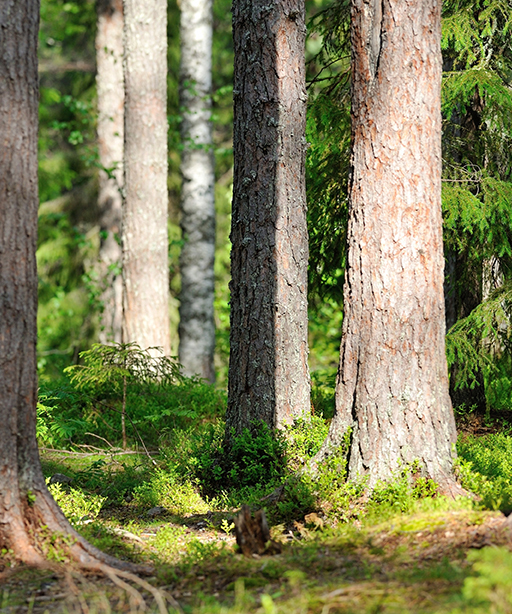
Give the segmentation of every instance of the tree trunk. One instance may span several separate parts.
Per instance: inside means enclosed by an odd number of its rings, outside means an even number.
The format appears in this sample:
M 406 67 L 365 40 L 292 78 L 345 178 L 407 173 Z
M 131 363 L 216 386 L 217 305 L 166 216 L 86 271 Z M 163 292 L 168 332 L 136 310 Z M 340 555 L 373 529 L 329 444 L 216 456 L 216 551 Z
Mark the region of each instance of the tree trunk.
M 349 478 L 367 477 L 370 490 L 380 480 L 389 480 L 402 465 L 418 460 L 423 474 L 439 481 L 447 491 L 455 487 L 452 469 L 456 431 L 449 394 L 445 346 L 441 196 L 441 125 L 440 102 L 441 70 L 440 35 L 440 3 L 436 0 L 413 0 L 405 4 L 397 0 L 365 2 L 352 0 L 352 148 L 347 266 L 344 293 L 345 314 L 336 395 L 336 411 L 327 439 L 315 461 L 319 461 L 335 447 L 340 445 L 349 428 L 352 432 L 349 453 Z
M 308 417 L 310 410 L 310 381 L 307 360 L 307 266 L 308 254 L 304 171 L 306 100 L 304 69 L 304 51 L 305 33 L 303 0 L 236 0 L 233 4 L 234 64 L 234 176 L 231 239 L 232 243 L 231 320 L 227 437 L 231 436 L 232 428 L 238 434 L 254 420 L 264 420 L 270 427 L 278 427 L 299 417 Z
M 121 264 L 122 254 L 120 242 L 122 202 L 124 140 L 124 93 L 123 70 L 123 11 L 122 0 L 99 0 L 97 5 L 98 15 L 96 42 L 97 74 L 96 78 L 98 102 L 98 126 L 97 124 L 100 170 L 99 176 L 100 242 L 98 271 L 101 285 L 105 288 L 101 297 L 103 307 L 99 337 L 101 343 L 115 342 L 119 344 L 122 340 L 122 287 Z
M 183 179 L 181 201 L 181 225 L 184 242 L 180 258 L 181 290 L 180 296 L 179 361 L 183 366 L 186 376 L 197 374 L 211 382 L 215 380 L 213 357 L 215 344 L 214 302 L 215 211 L 214 194 L 214 159 L 212 146 L 211 108 L 213 15 L 211 0 L 182 0 L 180 5 L 181 11 L 181 29 L 180 106 L 183 110 L 181 129 L 183 148 L 181 166 Z
M 122 238 L 124 295 L 123 300 L 123 343 L 136 342 L 143 348 L 154 346 L 162 347 L 165 355 L 170 353 L 168 243 L 167 138 L 166 92 L 167 64 L 166 60 L 167 46 L 167 3 L 163 0 L 124 0 L 125 36 L 125 57 L 124 68 L 125 90 L 125 129 L 124 200 Z
M 100 569 L 104 563 L 120 567 L 133 567 L 106 555 L 90 545 L 73 530 L 47 490 L 41 470 L 35 432 L 37 387 L 36 364 L 36 343 L 37 281 L 36 258 L 38 193 L 37 174 L 37 139 L 38 103 L 37 47 L 39 18 L 39 0 L 4 0 L 0 5 L 0 20 L 2 31 L 0 42 L 0 132 L 2 136 L 2 154 L 0 158 L 0 314 L 0 437 L 2 452 L 0 460 L 0 550 L 11 551 L 14 557 L 28 564 L 42 564 L 46 557 L 45 541 L 49 539 L 48 532 L 61 534 L 63 538 L 59 545 L 84 567 Z

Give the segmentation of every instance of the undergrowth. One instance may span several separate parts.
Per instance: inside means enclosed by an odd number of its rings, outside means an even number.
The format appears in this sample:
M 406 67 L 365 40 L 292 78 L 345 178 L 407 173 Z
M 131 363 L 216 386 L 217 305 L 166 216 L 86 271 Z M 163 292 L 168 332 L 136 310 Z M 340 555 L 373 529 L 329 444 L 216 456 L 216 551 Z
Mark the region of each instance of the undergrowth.
M 37 432 L 43 448 L 43 466 L 46 477 L 63 472 L 71 482 L 50 484 L 49 489 L 74 526 L 93 544 L 118 557 L 157 565 L 157 582 L 172 587 L 186 613 L 218 614 L 322 612 L 475 612 L 512 612 L 509 596 L 510 553 L 500 548 L 484 549 L 467 557 L 450 544 L 450 518 L 464 528 L 486 522 L 481 510 L 512 510 L 512 438 L 505 431 L 480 437 L 465 435 L 458 440 L 458 473 L 463 486 L 479 495 L 479 500 L 463 499 L 453 502 L 439 495 L 436 483 L 421 476 L 415 463 L 400 468 L 390 481 L 377 484 L 371 493 L 365 492 L 365 481 L 347 481 L 346 445 L 321 464 L 314 475 L 307 470 L 308 461 L 317 453 L 327 433 L 331 399 L 330 383 L 323 382 L 315 395 L 317 413 L 308 421 L 300 421 L 275 434 L 264 423 L 255 423 L 225 448 L 224 395 L 202 381 L 180 377 L 162 381 L 138 377 L 128 378 L 123 402 L 122 370 L 110 374 L 121 379 L 117 384 L 95 381 L 94 369 L 88 382 L 69 377 L 41 388 Z M 242 504 L 266 511 L 273 539 L 283 544 L 282 556 L 247 561 L 234 553 L 233 517 Z M 437 583 L 446 594 L 437 610 L 421 591 Z M 448 556 L 431 554 L 423 560 L 422 551 L 445 539 Z M 124 404 L 129 449 L 122 451 L 121 412 Z M 71 453 L 47 450 L 52 447 L 67 448 Z

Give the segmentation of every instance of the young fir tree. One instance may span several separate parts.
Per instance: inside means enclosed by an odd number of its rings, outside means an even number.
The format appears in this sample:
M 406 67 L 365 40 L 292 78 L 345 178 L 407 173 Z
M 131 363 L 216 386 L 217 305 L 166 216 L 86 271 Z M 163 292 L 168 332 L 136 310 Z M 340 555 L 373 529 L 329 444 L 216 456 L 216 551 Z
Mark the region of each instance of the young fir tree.
M 211 382 L 215 380 L 213 359 L 215 344 L 214 299 L 214 273 L 215 241 L 214 158 L 212 144 L 211 106 L 213 17 L 211 0 L 182 0 L 180 5 L 181 15 L 180 41 L 181 45 L 180 80 L 180 107 L 182 111 L 181 135 L 182 141 L 181 171 L 183 179 L 181 197 L 181 225 L 184 242 L 180 257 L 181 290 L 180 295 L 179 360 L 184 369 L 184 373 L 191 376 L 196 374 Z
M 304 5 L 302 0 L 267 1 L 259 0 L 236 0 L 233 5 L 234 74 L 234 175 L 231 238 L 232 243 L 231 320 L 228 404 L 226 419 L 227 438 L 240 433 L 254 421 L 264 420 L 270 427 L 278 427 L 297 418 L 309 416 L 310 386 L 307 359 L 307 265 L 308 255 L 304 172 L 306 101 L 304 70 L 304 44 L 305 40 Z
M 441 205 L 441 115 L 440 111 L 441 59 L 440 45 L 441 27 L 440 4 L 435 0 L 416 0 L 406 5 L 397 1 L 366 4 L 359 0 L 352 0 L 352 146 L 349 197 L 348 251 L 345 276 L 343 332 L 336 392 L 336 410 L 327 439 L 315 460 L 321 461 L 351 433 L 349 453 L 349 478 L 367 477 L 370 490 L 381 479 L 387 480 L 403 465 L 418 461 L 421 473 L 440 482 L 446 492 L 457 491 L 452 466 L 456 431 L 448 389 L 448 378 L 444 346 L 443 251 Z

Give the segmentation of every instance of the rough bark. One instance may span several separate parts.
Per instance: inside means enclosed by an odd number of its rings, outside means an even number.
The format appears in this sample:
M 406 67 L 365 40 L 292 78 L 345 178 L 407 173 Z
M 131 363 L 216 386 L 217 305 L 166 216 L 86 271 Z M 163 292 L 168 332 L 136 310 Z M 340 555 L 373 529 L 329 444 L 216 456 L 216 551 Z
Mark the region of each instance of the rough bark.
M 310 382 L 307 361 L 307 265 L 308 255 L 304 172 L 306 96 L 304 74 L 304 49 L 305 33 L 303 0 L 237 0 L 233 3 L 234 67 L 234 176 L 231 239 L 232 243 L 231 322 L 227 432 L 228 438 L 233 428 L 237 434 L 254 420 L 263 420 L 271 427 L 278 427 L 299 417 L 308 417 L 310 409 Z
M 179 360 L 187 376 L 197 374 L 213 383 L 215 378 L 213 357 L 215 345 L 214 300 L 215 213 L 214 190 L 214 159 L 212 146 L 211 106 L 213 17 L 211 0 L 182 0 L 180 5 L 181 13 L 180 39 L 181 43 L 180 87 L 180 105 L 182 112 L 181 132 L 183 147 L 181 163 L 181 170 L 183 179 L 181 201 L 181 225 L 184 242 L 180 257 L 181 291 L 180 295 Z
M 3 28 L 0 43 L 0 128 L 3 149 L 0 158 L 0 314 L 0 437 L 2 453 L 0 457 L 0 550 L 10 550 L 17 559 L 29 564 L 42 564 L 45 560 L 45 541 L 50 533 L 59 533 L 68 538 L 60 544 L 81 566 L 99 569 L 106 563 L 122 567 L 126 565 L 102 553 L 90 545 L 73 530 L 47 490 L 41 469 L 35 433 L 37 384 L 36 369 L 36 340 L 37 282 L 36 259 L 38 193 L 37 180 L 37 138 L 38 104 L 37 45 L 39 18 L 39 0 L 6 0 L 0 4 L 0 22 Z
M 167 64 L 166 60 L 167 46 L 167 3 L 163 0 L 124 0 L 124 33 L 125 55 L 124 69 L 125 91 L 125 146 L 123 219 L 122 234 L 123 268 L 123 342 L 136 342 L 143 348 L 154 346 L 162 347 L 165 355 L 170 353 L 168 243 L 167 138 L 166 93 Z
M 122 254 L 120 242 L 121 228 L 124 140 L 124 93 L 123 70 L 123 9 L 122 0 L 99 0 L 97 7 L 98 15 L 96 40 L 98 115 L 97 127 L 100 169 L 98 202 L 100 211 L 100 228 L 99 273 L 100 282 L 104 288 L 101 298 L 103 306 L 99 339 L 101 343 L 115 342 L 119 344 L 122 340 L 122 287 L 121 264 Z
M 320 460 L 341 442 L 348 429 L 352 430 L 349 452 L 349 478 L 367 477 L 370 490 L 378 480 L 389 480 L 400 466 L 418 460 L 423 474 L 441 482 L 446 491 L 455 486 L 452 469 L 456 431 L 449 394 L 444 335 L 445 331 L 441 197 L 441 105 L 440 0 L 372 0 L 352 0 L 352 147 L 347 269 L 344 291 L 344 321 L 336 395 L 336 411 L 327 439 L 316 460 Z

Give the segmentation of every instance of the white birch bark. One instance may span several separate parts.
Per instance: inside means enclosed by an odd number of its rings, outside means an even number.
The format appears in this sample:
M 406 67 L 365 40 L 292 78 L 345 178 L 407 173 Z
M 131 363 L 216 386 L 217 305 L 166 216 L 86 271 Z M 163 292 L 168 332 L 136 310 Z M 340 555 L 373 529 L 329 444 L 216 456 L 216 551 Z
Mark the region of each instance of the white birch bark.
M 187 375 L 197 374 L 211 382 L 215 380 L 213 357 L 215 344 L 214 299 L 215 208 L 214 203 L 214 160 L 212 148 L 211 108 L 212 62 L 212 0 L 181 0 L 181 25 L 180 105 L 182 109 L 182 137 L 183 147 L 181 169 L 183 179 L 181 203 L 182 218 L 181 225 L 184 242 L 180 258 L 181 288 L 180 300 L 179 359 Z
M 122 0 L 99 0 L 98 5 L 98 17 L 96 41 L 98 116 L 98 123 L 97 127 L 100 165 L 98 203 L 100 211 L 100 229 L 99 270 L 100 280 L 105 289 L 102 294 L 103 311 L 101 317 L 99 339 L 101 343 L 122 342 L 122 277 L 120 272 L 122 252 L 120 243 L 122 200 L 124 139 L 124 100 L 123 61 L 123 9 Z
M 168 241 L 167 141 L 166 88 L 167 68 L 167 4 L 165 0 L 124 0 L 125 27 L 124 32 L 125 57 L 124 66 L 125 90 L 125 145 L 123 222 L 122 237 L 124 290 L 123 295 L 123 342 L 137 342 L 142 348 L 160 346 L 166 355 L 170 354 Z

